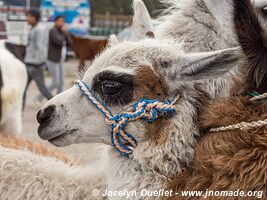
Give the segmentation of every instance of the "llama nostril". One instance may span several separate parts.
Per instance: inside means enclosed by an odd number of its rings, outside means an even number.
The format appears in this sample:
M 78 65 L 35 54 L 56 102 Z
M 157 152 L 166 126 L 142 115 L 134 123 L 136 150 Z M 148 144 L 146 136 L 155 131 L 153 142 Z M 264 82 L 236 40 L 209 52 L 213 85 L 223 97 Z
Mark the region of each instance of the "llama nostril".
M 37 120 L 39 124 L 47 123 L 50 120 L 54 113 L 56 109 L 56 106 L 55 105 L 51 105 L 47 107 L 44 110 L 40 110 L 37 114 Z

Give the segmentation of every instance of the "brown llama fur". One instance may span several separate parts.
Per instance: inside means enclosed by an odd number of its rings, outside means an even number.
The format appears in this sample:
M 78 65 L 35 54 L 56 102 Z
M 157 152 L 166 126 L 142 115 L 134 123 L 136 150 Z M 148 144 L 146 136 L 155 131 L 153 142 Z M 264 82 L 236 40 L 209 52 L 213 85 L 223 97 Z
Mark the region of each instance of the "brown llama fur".
M 192 165 L 179 175 L 175 179 L 170 185 L 170 188 L 176 191 L 181 191 L 185 190 L 194 191 L 207 191 L 234 191 L 239 189 L 243 191 L 264 191 L 264 195 L 262 199 L 266 199 L 267 185 L 267 126 L 247 131 L 235 130 L 231 131 L 208 133 L 202 137 L 196 146 L 195 151 L 195 157 Z M 207 112 L 202 116 L 203 120 L 201 125 L 203 129 L 207 129 L 213 127 L 235 124 L 244 121 L 248 122 L 263 119 L 267 119 L 267 103 L 252 102 L 244 97 L 233 97 L 226 101 L 221 100 L 211 104 L 208 108 Z M 197 199 L 200 197 L 183 197 L 177 196 L 170 199 Z M 222 199 L 227 199 L 226 197 L 208 197 L 207 199 Z M 234 197 L 229 199 L 256 199 L 254 198 Z
M 167 94 L 169 89 L 165 80 L 162 75 L 158 72 L 159 68 L 158 64 L 153 64 L 153 68 L 148 66 L 141 66 L 140 69 L 135 76 L 133 82 L 135 90 L 134 93 L 134 98 L 139 99 L 143 97 L 149 99 L 158 99 L 162 101 L 166 100 Z M 147 135 L 155 145 L 160 145 L 165 142 L 168 137 L 169 136 L 165 134 L 172 131 L 169 130 L 173 130 L 173 125 L 168 125 L 170 120 L 162 118 L 163 119 L 158 119 L 157 123 L 148 123 L 144 122 L 144 127 L 145 125 L 147 131 Z M 197 113 L 196 117 L 197 119 L 202 110 L 202 105 L 210 99 L 209 95 L 203 90 L 199 83 L 194 84 L 195 91 L 195 95 L 194 99 L 198 99 L 194 103 L 197 109 Z M 180 94 L 181 98 L 183 94 Z
M 192 191 L 234 191 L 238 190 L 247 192 L 250 191 L 263 191 L 261 199 L 267 199 L 267 126 L 252 129 L 248 131 L 234 130 L 229 131 L 211 132 L 207 131 L 211 128 L 236 124 L 244 121 L 249 122 L 267 119 L 267 101 L 252 101 L 246 96 L 248 92 L 253 91 L 260 93 L 266 92 L 267 88 L 267 44 L 264 38 L 265 35 L 254 13 L 250 0 L 234 0 L 234 20 L 239 41 L 246 56 L 248 61 L 247 69 L 244 66 L 244 75 L 240 81 L 233 86 L 232 92 L 232 96 L 227 99 L 216 100 L 208 105 L 207 109 L 202 114 L 200 118 L 200 125 L 203 135 L 196 146 L 195 151 L 195 157 L 193 163 L 169 183 L 169 189 L 179 192 L 187 190 Z M 205 199 L 220 200 L 229 199 L 241 200 L 259 199 L 257 196 L 245 197 L 238 196 L 234 197 L 220 197 L 210 196 Z M 166 198 L 175 200 L 184 199 L 204 199 L 203 197 L 183 197 L 179 195 Z
M 9 134 L 1 134 L 0 137 L 0 145 L 6 148 L 16 149 L 19 150 L 26 150 L 42 156 L 45 156 L 55 158 L 64 162 L 68 164 L 77 164 L 78 162 L 79 161 L 75 159 L 70 157 L 59 151 L 52 148 L 50 148 L 42 144 L 38 143 L 33 143 L 32 141 L 16 137 L 13 136 Z

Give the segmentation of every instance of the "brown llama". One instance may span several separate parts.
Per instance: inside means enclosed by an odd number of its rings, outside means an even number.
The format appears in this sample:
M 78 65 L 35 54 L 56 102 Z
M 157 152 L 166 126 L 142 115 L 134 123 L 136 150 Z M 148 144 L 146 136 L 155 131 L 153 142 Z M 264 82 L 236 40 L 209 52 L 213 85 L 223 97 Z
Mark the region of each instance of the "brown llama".
M 200 118 L 200 123 L 203 136 L 195 147 L 195 156 L 191 166 L 187 168 L 170 182 L 169 188 L 179 194 L 170 196 L 165 199 L 179 200 L 180 199 L 210 199 L 215 200 L 233 199 L 237 200 L 260 199 L 267 199 L 267 127 L 264 120 L 267 119 L 267 104 L 265 100 L 256 101 L 246 97 L 250 92 L 257 93 L 264 93 L 267 89 L 267 40 L 251 4 L 250 0 L 234 0 L 234 21 L 239 41 L 248 61 L 248 67 L 244 69 L 244 76 L 233 86 L 231 97 L 211 102 L 206 110 Z M 245 192 L 236 196 L 229 197 L 223 196 L 215 196 L 211 192 L 222 191 L 232 192 L 237 190 Z M 203 191 L 202 196 L 182 196 L 181 191 Z M 249 125 L 242 123 L 241 122 L 251 123 Z M 216 127 L 224 127 L 222 128 L 210 129 Z M 237 127 L 228 125 L 238 125 Z
M 85 69 L 85 61 L 88 60 L 92 61 L 95 57 L 97 55 L 103 51 L 106 47 L 108 43 L 108 38 L 94 36 L 94 37 L 91 36 L 87 38 L 80 37 L 73 35 L 71 35 L 72 41 L 72 48 L 74 51 L 79 60 L 79 65 L 78 70 L 80 71 L 84 71 Z

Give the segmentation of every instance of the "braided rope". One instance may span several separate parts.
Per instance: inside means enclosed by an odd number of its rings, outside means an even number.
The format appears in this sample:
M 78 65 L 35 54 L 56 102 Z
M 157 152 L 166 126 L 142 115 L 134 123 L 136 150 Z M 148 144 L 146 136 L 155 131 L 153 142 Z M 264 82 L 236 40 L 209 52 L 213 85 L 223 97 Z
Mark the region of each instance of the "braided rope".
M 257 128 L 267 125 L 267 119 L 263 120 L 255 121 L 249 123 L 245 122 L 242 122 L 234 125 L 224 126 L 216 128 L 214 128 L 210 129 L 210 132 L 214 132 L 225 131 L 239 129 L 244 131 L 249 130 L 255 128 Z
M 99 99 L 93 95 L 92 91 L 90 89 L 83 81 L 77 80 L 76 79 L 75 84 L 77 84 L 80 88 L 80 89 L 82 92 L 87 98 L 90 102 L 96 106 L 98 110 L 100 110 L 103 115 L 109 118 L 112 117 L 112 113 L 108 110 L 104 104 L 100 103 Z
M 250 99 L 250 100 L 255 101 L 262 100 L 267 98 L 267 93 L 263 93 L 263 94 L 255 96 L 251 98 Z
M 247 122 L 243 122 L 233 125 L 223 126 L 215 128 L 212 128 L 208 131 L 212 132 L 227 131 L 232 130 L 239 129 L 243 131 L 249 130 L 255 128 L 263 127 L 263 126 L 267 125 L 267 119 L 263 120 L 255 121 L 249 123 Z M 260 94 L 256 92 L 252 92 L 248 94 L 253 97 L 249 99 L 252 101 L 257 101 L 262 100 L 267 98 L 267 93 Z
M 179 96 L 175 96 L 175 97 L 166 102 L 162 102 L 158 100 L 150 100 L 143 98 L 138 101 L 133 105 L 133 109 L 131 112 L 127 112 L 114 115 L 111 112 L 98 98 L 93 95 L 93 93 L 88 86 L 84 82 L 80 80 L 76 80 L 75 84 L 79 86 L 80 89 L 85 96 L 102 114 L 105 118 L 106 123 L 112 126 L 111 139 L 112 144 L 123 156 L 127 156 L 132 153 L 133 149 L 137 146 L 137 141 L 131 134 L 127 133 L 124 129 L 129 121 L 134 121 L 139 119 L 143 119 L 149 122 L 155 122 L 159 117 L 166 116 L 170 117 L 176 112 L 174 104 L 179 100 Z M 124 145 L 121 140 L 123 140 L 129 143 L 129 146 Z

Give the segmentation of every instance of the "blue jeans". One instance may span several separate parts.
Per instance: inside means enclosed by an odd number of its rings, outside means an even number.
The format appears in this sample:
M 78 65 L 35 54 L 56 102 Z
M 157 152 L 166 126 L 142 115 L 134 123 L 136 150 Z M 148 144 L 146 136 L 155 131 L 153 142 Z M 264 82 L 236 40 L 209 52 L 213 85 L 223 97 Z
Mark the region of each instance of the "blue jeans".
M 57 89 L 57 94 L 62 92 L 63 90 L 64 82 L 63 78 L 63 74 L 62 63 L 60 62 L 58 63 L 48 60 L 46 64 L 47 64 L 48 69 L 51 75 L 52 79 L 51 85 L 47 88 L 50 90 L 51 93 L 54 89 Z
M 32 80 L 34 80 L 37 85 L 38 88 L 42 95 L 48 99 L 48 100 L 54 97 L 53 96 L 51 93 L 50 93 L 45 84 L 44 73 L 44 64 L 36 65 L 30 64 L 26 64 L 27 68 L 28 76 L 28 80 L 26 88 L 24 93 L 24 97 L 23 108 L 25 107 L 26 98 L 26 94 L 28 87 Z

